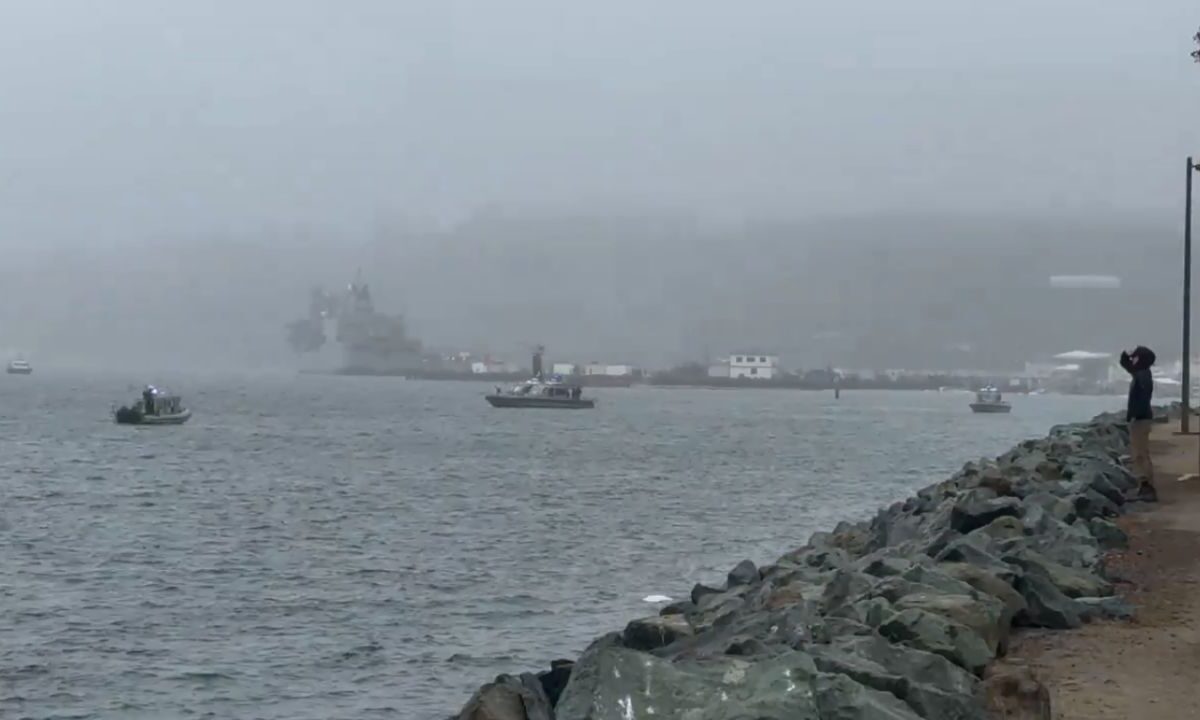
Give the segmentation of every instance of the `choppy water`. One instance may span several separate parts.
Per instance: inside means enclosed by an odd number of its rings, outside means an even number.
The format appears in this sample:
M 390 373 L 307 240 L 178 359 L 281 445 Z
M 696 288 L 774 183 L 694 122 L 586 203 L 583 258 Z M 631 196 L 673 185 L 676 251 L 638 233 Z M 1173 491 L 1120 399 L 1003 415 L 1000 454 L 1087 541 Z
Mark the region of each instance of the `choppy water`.
M 963 394 L 851 392 L 836 401 L 827 393 L 639 389 L 602 391 L 599 410 L 569 413 L 492 410 L 482 401 L 483 385 L 330 377 L 184 378 L 174 383 L 198 413 L 182 428 L 118 428 L 105 414 L 138 379 L 39 375 L 0 378 L 0 542 L 0 718 L 433 718 L 455 711 L 471 690 L 499 672 L 540 668 L 553 657 L 573 656 L 593 637 L 650 610 L 640 599 L 651 592 L 683 597 L 694 581 L 717 581 L 740 558 L 768 561 L 840 519 L 862 515 L 952 471 L 967 459 L 1003 451 L 1014 442 L 1121 405 L 1120 398 L 1017 397 L 1010 416 L 973 416 Z

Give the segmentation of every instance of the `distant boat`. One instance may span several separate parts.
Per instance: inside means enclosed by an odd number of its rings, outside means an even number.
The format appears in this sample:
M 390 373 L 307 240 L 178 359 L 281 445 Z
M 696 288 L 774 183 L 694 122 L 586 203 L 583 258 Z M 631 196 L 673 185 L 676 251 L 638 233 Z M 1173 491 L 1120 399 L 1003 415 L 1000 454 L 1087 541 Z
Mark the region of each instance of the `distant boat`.
M 187 422 L 191 416 L 191 410 L 183 406 L 180 397 L 153 386 L 148 386 L 143 392 L 142 399 L 130 406 L 122 406 L 114 412 L 114 420 L 119 424 L 148 425 L 178 425 Z
M 994 387 L 985 387 L 976 392 L 976 398 L 974 402 L 970 403 L 970 407 L 974 413 L 994 414 L 1009 413 L 1011 410 L 1011 405 L 1002 399 L 1000 391 Z
M 582 397 L 582 386 L 576 383 L 566 383 L 559 374 L 551 376 L 549 380 L 545 379 L 542 368 L 542 357 L 544 350 L 540 345 L 533 355 L 533 377 L 507 391 L 497 387 L 496 392 L 484 397 L 491 406 L 499 408 L 579 409 L 593 409 L 596 402 L 592 399 Z
M 489 404 L 498 408 L 582 409 L 590 409 L 595 407 L 594 399 L 582 397 L 582 386 L 566 384 L 556 377 L 546 381 L 535 377 L 520 384 L 507 391 L 497 388 L 496 393 L 487 395 L 486 399 Z
M 7 374 L 22 375 L 27 375 L 32 374 L 33 370 L 31 364 L 24 359 L 18 358 L 9 362 L 6 369 Z

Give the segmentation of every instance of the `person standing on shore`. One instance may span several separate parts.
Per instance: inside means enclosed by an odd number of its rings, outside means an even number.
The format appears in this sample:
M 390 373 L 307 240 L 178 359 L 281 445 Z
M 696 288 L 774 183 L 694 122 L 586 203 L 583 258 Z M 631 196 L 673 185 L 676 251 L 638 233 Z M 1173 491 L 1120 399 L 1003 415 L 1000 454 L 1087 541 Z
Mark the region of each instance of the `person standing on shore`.
M 1131 452 L 1134 472 L 1139 481 L 1138 499 L 1146 501 L 1158 500 L 1154 484 L 1154 473 L 1149 444 L 1149 438 L 1153 422 L 1152 398 L 1153 394 L 1153 377 L 1150 369 L 1156 360 L 1155 352 L 1139 344 L 1132 352 L 1122 351 L 1119 364 L 1131 375 L 1128 398 L 1126 418 L 1129 425 Z

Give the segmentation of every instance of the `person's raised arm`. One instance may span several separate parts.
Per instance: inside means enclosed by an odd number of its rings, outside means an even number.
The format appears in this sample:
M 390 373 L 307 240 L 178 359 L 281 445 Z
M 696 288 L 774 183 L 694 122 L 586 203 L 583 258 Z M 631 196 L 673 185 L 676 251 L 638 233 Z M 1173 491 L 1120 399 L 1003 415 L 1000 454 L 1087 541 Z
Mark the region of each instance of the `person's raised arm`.
M 1128 352 L 1129 351 L 1122 351 L 1120 355 L 1119 362 L 1120 366 L 1128 373 L 1133 374 L 1135 370 L 1132 359 Z

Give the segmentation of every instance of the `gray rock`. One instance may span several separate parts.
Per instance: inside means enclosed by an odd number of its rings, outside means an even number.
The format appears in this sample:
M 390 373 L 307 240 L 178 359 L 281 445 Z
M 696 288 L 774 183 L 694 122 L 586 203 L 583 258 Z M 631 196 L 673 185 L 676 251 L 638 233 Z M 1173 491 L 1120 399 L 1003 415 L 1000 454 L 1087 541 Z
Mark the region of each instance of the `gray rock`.
M 824 584 L 802 580 L 795 580 L 779 587 L 772 587 L 764 603 L 764 607 L 771 610 L 780 609 L 808 601 L 815 601 L 820 599 L 825 588 Z
M 686 600 L 674 602 L 664 606 L 659 613 L 661 615 L 690 615 L 695 613 L 699 610 L 695 604 Z
M 863 685 L 879 691 L 890 693 L 902 699 L 908 694 L 909 682 L 903 675 L 889 670 L 871 659 L 847 650 L 844 646 L 828 645 L 809 648 L 818 671 L 833 674 L 844 674 Z
M 1014 588 L 1023 596 L 1027 606 L 1025 610 L 1017 615 L 1016 622 L 1021 625 L 1054 629 L 1073 629 L 1082 625 L 1081 609 L 1076 602 L 1067 597 L 1044 575 L 1037 573 L 1025 573 L 1015 581 Z
M 812 683 L 813 693 L 821 720 L 920 720 L 920 716 L 916 715 L 905 703 L 889 693 L 878 691 L 860 684 L 846 675 L 836 674 L 819 674 Z
M 916 712 L 922 718 L 942 720 L 988 720 L 988 716 L 980 700 L 974 695 L 948 692 L 926 685 L 914 684 L 909 687 L 905 700 Z
M 877 627 L 895 612 L 890 602 L 885 597 L 872 597 L 841 605 L 828 616 L 832 618 L 841 618 L 853 620 L 872 628 Z
M 1070 525 L 1047 516 L 1039 533 L 1023 538 L 1010 539 L 998 541 L 994 549 L 1002 558 L 1016 552 L 1032 550 L 1061 565 L 1074 568 L 1088 570 L 1096 566 L 1101 557 L 1100 545 L 1089 530 L 1086 521 L 1079 520 Z
M 538 674 L 537 677 L 552 707 L 556 706 L 569 680 L 575 661 L 560 659 L 551 662 L 551 669 Z
M 494 682 L 482 686 L 470 699 L 459 714 L 456 720 L 554 720 L 554 710 L 541 685 L 533 675 L 526 675 L 519 678 L 507 675 L 500 675 Z
M 736 565 L 728 574 L 727 579 L 727 587 L 732 588 L 737 586 L 750 585 L 757 583 L 760 579 L 759 571 L 754 563 L 749 560 L 743 560 Z
M 1090 477 L 1087 485 L 1089 488 L 1105 498 L 1114 505 L 1119 507 L 1125 503 L 1125 498 L 1124 491 L 1116 486 L 1104 474 L 1095 474 Z
M 1114 523 L 1101 518 L 1092 518 L 1088 523 L 1088 528 L 1100 547 L 1106 550 L 1125 549 L 1129 547 L 1129 539 L 1126 533 Z
M 843 549 L 836 547 L 828 547 L 808 553 L 804 559 L 805 564 L 809 567 L 821 570 L 834 570 L 845 567 L 851 563 L 850 555 Z
M 793 645 L 798 649 L 807 649 L 813 644 L 829 644 L 843 638 L 857 636 L 870 636 L 876 632 L 873 628 L 853 619 L 827 616 L 812 627 L 810 640 Z
M 992 569 L 966 563 L 946 563 L 940 566 L 943 572 L 970 585 L 978 591 L 999 599 L 1005 606 L 1010 618 L 1014 619 L 1027 609 L 1027 602 L 1013 586 L 1019 574 L 1008 566 L 1001 565 L 1000 574 L 993 573 Z
M 836 572 L 832 578 L 825 587 L 821 600 L 822 605 L 828 613 L 847 602 L 855 600 L 867 593 L 875 583 L 875 578 L 863 574 L 849 569 L 844 569 Z
M 972 595 L 974 591 L 970 585 L 943 572 L 937 564 L 929 566 L 917 566 L 904 573 L 903 579 L 916 584 L 930 588 L 945 594 L 955 594 Z
M 971 535 L 984 534 L 994 539 L 1023 538 L 1027 531 L 1021 520 L 1014 516 L 1004 516 L 996 519 L 990 523 L 972 532 Z
M 961 533 L 949 527 L 946 527 L 924 538 L 920 550 L 921 553 L 934 558 L 938 557 L 941 552 L 952 543 L 962 537 Z
M 845 552 L 848 557 L 860 557 L 868 552 L 871 544 L 872 536 L 869 523 L 863 522 L 852 523 L 843 521 L 835 529 L 829 541 L 830 545 Z
M 979 596 L 932 594 L 921 593 L 900 598 L 895 604 L 896 610 L 918 609 L 941 616 L 971 630 L 984 641 L 991 656 L 995 657 L 1006 648 L 1013 617 L 1002 602 L 990 596 Z
M 901 575 L 912 568 L 916 563 L 911 559 L 904 557 L 875 554 L 862 559 L 867 562 L 862 566 L 862 572 L 868 575 L 881 578 Z
M 684 616 L 679 614 L 671 614 L 643 618 L 629 622 L 622 634 L 622 641 L 625 647 L 636 650 L 648 651 L 667 646 L 683 638 L 692 636 L 694 631 Z
M 738 652 L 744 652 L 749 641 L 754 640 L 779 649 L 803 644 L 811 639 L 813 628 L 819 622 L 816 603 L 805 603 L 782 610 L 734 613 L 724 617 L 712 626 L 698 630 L 694 636 L 680 638 L 677 642 L 653 651 L 656 656 L 674 658 L 687 658 L 699 660 L 718 658 L 730 653 L 731 648 Z
M 987 644 L 980 636 L 966 627 L 945 617 L 919 609 L 911 608 L 896 613 L 879 627 L 879 633 L 885 638 L 936 654 L 941 655 L 971 672 L 979 676 L 994 657 Z
M 950 527 L 957 532 L 965 534 L 985 526 L 1000 517 L 1020 515 L 1022 501 L 1013 497 L 996 498 L 990 490 L 976 489 L 963 494 L 954 505 L 951 517 Z
M 1004 560 L 1021 568 L 1027 574 L 1037 574 L 1047 578 L 1068 597 L 1073 598 L 1087 596 L 1107 596 L 1113 593 L 1112 585 L 1108 581 L 1089 571 L 1063 565 L 1033 550 L 1027 548 L 1005 555 Z
M 1114 517 L 1119 514 L 1119 508 L 1104 496 L 1088 487 L 1071 499 L 1076 515 L 1081 518 L 1088 519 L 1095 517 Z
M 690 595 L 691 602 L 697 606 L 701 604 L 703 598 L 710 595 L 719 595 L 723 593 L 721 589 L 714 588 L 698 583 L 693 588 Z
M 1049 492 L 1038 492 L 1025 498 L 1026 505 L 1034 504 L 1042 507 L 1044 511 L 1056 519 L 1069 524 L 1074 522 L 1076 518 L 1076 513 L 1074 505 L 1070 500 Z M 1037 531 L 1037 526 L 1030 524 L 1028 525 Z
M 849 636 L 837 639 L 834 644 L 844 653 L 850 653 L 863 657 L 884 668 L 887 672 L 906 677 L 910 683 L 932 687 L 949 694 L 972 695 L 978 686 L 978 678 L 940 655 L 899 644 L 893 644 L 876 633 L 865 636 Z
M 1119 596 L 1110 596 L 1106 597 L 1079 597 L 1076 602 L 1083 607 L 1082 615 L 1086 619 L 1130 620 L 1135 618 L 1135 608 L 1129 603 Z
M 557 720 L 620 720 L 655 717 L 695 720 L 731 720 L 745 718 L 772 720 L 818 720 L 818 714 L 812 696 L 811 681 L 817 672 L 809 655 L 794 651 L 763 659 L 725 658 L 707 662 L 685 661 L 672 662 L 626 649 L 609 646 L 592 647 L 579 660 L 568 685 L 555 711 Z
M 999 576 L 1012 572 L 1012 568 L 1001 561 L 998 555 L 994 552 L 995 548 L 989 537 L 973 533 L 958 539 L 947 545 L 945 549 L 936 556 L 936 560 L 940 563 L 951 563 L 968 564 L 980 567 Z

